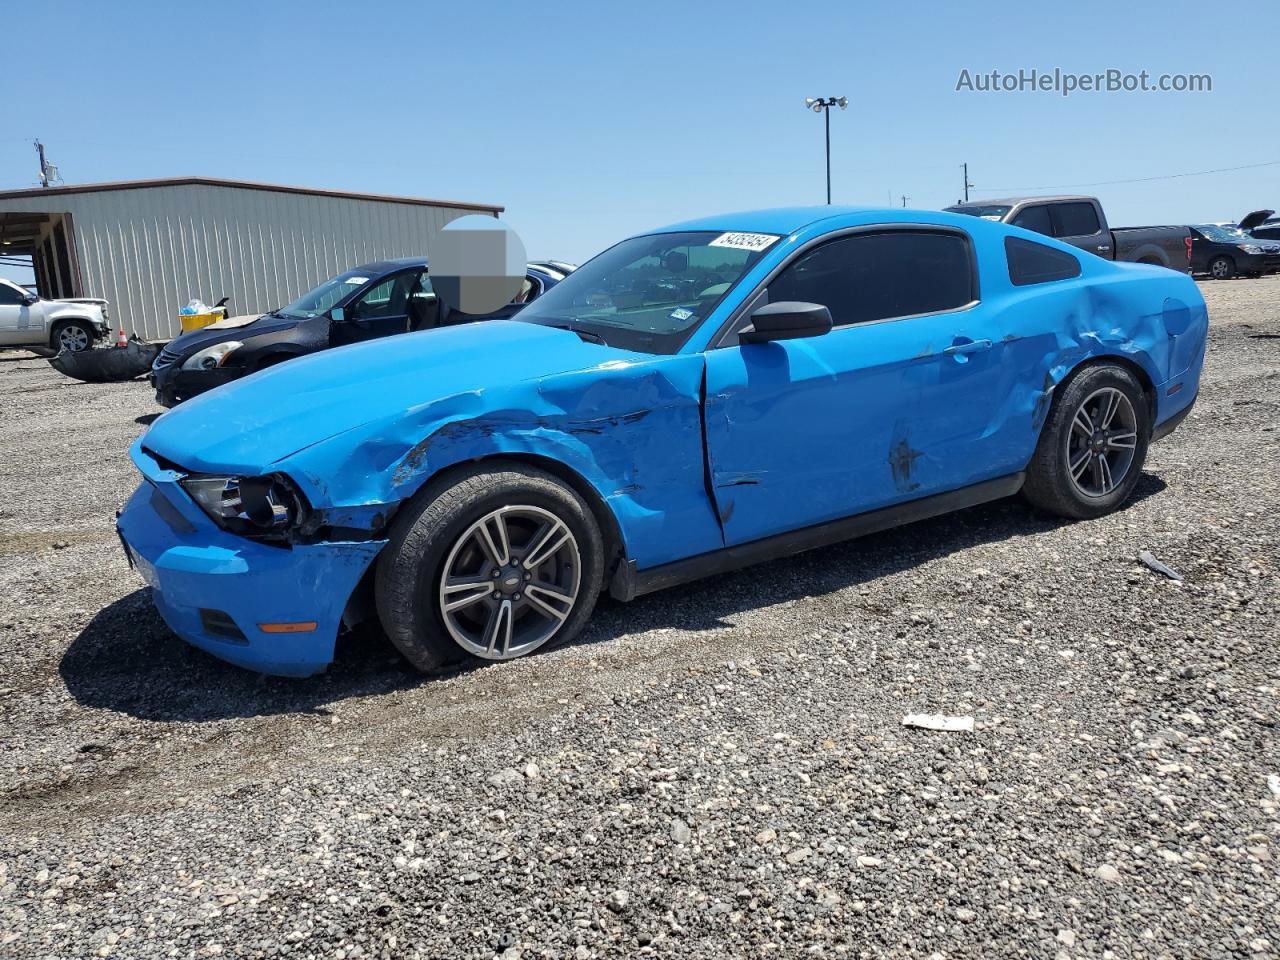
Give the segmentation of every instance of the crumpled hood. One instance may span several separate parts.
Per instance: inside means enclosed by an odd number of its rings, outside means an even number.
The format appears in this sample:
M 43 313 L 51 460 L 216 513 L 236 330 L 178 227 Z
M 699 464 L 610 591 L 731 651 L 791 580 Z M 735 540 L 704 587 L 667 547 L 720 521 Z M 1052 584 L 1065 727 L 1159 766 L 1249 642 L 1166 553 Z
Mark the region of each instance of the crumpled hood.
M 102 304 L 84 300 L 52 300 L 45 302 L 45 313 L 46 321 L 68 318 L 80 319 L 87 318 L 99 325 L 105 325 L 102 313 Z
M 191 471 L 269 472 L 273 464 L 300 450 L 370 422 L 463 393 L 482 393 L 488 388 L 593 367 L 608 361 L 634 357 L 631 353 L 583 341 L 571 331 L 515 321 L 487 321 L 392 337 L 324 351 L 292 360 L 195 397 L 158 418 L 143 439 L 143 447 Z
M 268 334 L 295 327 L 302 321 L 296 318 L 287 318 L 269 314 L 230 318 L 241 322 L 233 324 L 225 320 L 182 334 L 170 341 L 166 350 L 176 357 L 184 358 L 200 350 L 224 341 Z

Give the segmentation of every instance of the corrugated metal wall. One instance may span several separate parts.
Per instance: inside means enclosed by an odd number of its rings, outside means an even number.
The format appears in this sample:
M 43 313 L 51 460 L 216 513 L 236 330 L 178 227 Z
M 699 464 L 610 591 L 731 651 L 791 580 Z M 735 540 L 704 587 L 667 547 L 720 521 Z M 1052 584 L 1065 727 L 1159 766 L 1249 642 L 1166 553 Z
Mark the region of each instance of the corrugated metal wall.
M 71 213 L 84 295 L 108 298 L 113 323 L 148 339 L 170 338 L 178 332 L 177 310 L 195 296 L 210 304 L 227 295 L 232 314 L 261 313 L 288 303 L 323 280 L 358 265 L 383 258 L 426 255 L 427 239 L 454 218 L 480 211 L 415 204 L 205 185 L 175 185 L 32 197 L 0 199 L 0 210 Z

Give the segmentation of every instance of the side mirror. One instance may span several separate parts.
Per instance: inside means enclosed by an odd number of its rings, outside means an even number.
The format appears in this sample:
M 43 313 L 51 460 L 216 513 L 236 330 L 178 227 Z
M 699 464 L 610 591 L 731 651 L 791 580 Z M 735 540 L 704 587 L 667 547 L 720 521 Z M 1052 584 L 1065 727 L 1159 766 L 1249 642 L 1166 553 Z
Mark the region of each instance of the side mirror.
M 28 306 L 35 304 L 40 300 L 39 296 L 31 294 L 26 294 L 23 298 L 24 304 Z
M 330 318 L 332 323 L 342 323 L 345 318 L 345 312 L 343 308 L 339 307 L 333 307 L 330 312 Z
M 819 336 L 830 332 L 833 325 L 830 313 L 826 306 L 809 302 L 783 301 L 762 306 L 751 314 L 751 325 L 739 333 L 739 340 L 744 343 L 757 343 Z

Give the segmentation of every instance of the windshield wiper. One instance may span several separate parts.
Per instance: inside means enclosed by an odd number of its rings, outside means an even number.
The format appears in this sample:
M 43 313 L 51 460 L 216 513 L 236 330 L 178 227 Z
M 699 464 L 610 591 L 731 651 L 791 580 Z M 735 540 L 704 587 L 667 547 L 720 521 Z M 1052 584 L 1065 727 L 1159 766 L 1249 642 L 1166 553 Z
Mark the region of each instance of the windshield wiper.
M 606 340 L 600 335 L 593 332 L 580 329 L 569 324 L 555 323 L 541 323 L 540 325 L 546 326 L 573 332 L 586 342 L 591 342 L 603 345 L 607 345 Z

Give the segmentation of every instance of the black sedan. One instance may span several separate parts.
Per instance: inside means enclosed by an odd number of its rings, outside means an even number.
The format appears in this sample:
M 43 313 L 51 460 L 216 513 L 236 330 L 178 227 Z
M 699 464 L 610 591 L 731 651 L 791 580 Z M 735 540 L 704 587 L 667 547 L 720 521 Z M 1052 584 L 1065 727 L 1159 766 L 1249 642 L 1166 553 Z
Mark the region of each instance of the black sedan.
M 327 281 L 289 305 L 260 316 L 232 317 L 177 337 L 163 348 L 153 365 L 150 380 L 160 404 L 168 408 L 222 384 L 295 357 L 346 344 L 470 321 L 508 317 L 558 283 L 574 267 L 555 261 L 529 263 L 523 288 L 511 303 L 492 314 L 481 317 L 453 312 L 434 295 L 424 257 L 381 261 L 357 267 Z
M 1280 242 L 1258 238 L 1235 226 L 1200 224 L 1190 226 L 1192 240 L 1191 271 L 1196 275 L 1206 274 L 1215 279 L 1229 279 L 1236 276 L 1255 276 L 1280 271 Z

